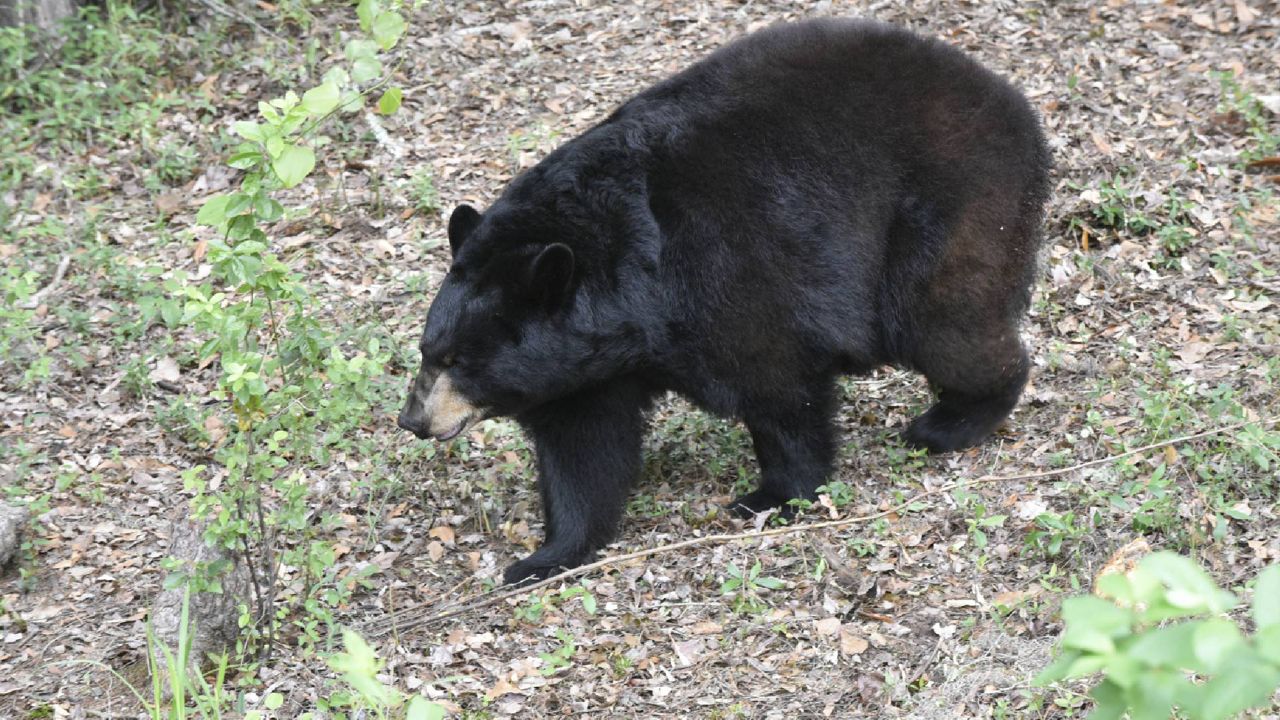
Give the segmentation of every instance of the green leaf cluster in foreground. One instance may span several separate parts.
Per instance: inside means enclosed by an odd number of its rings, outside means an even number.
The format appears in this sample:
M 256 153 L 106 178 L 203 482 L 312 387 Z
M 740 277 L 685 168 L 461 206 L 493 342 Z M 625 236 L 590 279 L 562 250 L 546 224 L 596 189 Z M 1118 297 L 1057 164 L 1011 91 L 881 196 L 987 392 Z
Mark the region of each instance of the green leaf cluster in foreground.
M 199 466 L 183 474 L 195 518 L 205 523 L 205 539 L 238 556 L 249 567 L 266 568 L 263 583 L 271 587 L 253 597 L 255 607 L 241 608 L 246 647 L 266 649 L 289 623 L 297 629 L 300 645 L 322 647 L 332 626 L 332 612 L 364 577 L 349 582 L 334 575 L 334 549 L 313 518 L 308 470 L 326 463 L 328 450 L 371 420 L 378 381 L 389 355 L 375 338 L 359 338 L 329 324 L 305 281 L 273 252 L 270 231 L 286 214 L 280 191 L 300 185 L 316 168 L 321 127 L 331 119 L 363 109 L 366 96 L 390 82 L 377 53 L 393 48 L 406 29 L 393 1 L 361 0 L 358 11 L 362 27 L 373 39 L 354 38 L 346 45 L 345 58 L 350 67 L 335 65 L 325 73 L 321 82 L 299 94 L 292 90 L 258 105 L 258 119 L 235 122 L 230 130 L 239 138 L 226 164 L 243 172 L 237 189 L 205 199 L 196 222 L 216 229 L 218 237 L 207 240 L 208 278 L 202 283 L 175 271 L 172 291 L 182 307 L 176 322 L 204 338 L 196 353 L 201 366 L 217 362 L 221 372 L 211 396 L 224 402 L 230 416 L 220 424 L 231 432 L 213 451 L 214 470 Z M 403 95 L 398 88 L 385 88 L 378 107 L 385 115 L 399 107 Z M 304 576 L 300 591 L 283 592 L 281 567 Z M 209 585 L 215 581 L 196 572 L 180 576 Z
M 1096 704 L 1090 720 L 1120 719 L 1127 712 L 1132 720 L 1167 720 L 1175 708 L 1189 720 L 1227 719 L 1242 711 L 1267 704 L 1280 683 L 1280 565 L 1265 569 L 1256 582 L 1252 612 L 1256 633 L 1250 638 L 1224 615 L 1238 604 L 1234 595 L 1223 590 L 1192 560 L 1166 551 L 1145 557 L 1132 572 L 1106 574 L 1097 581 L 1096 596 L 1074 597 L 1063 602 L 1062 612 L 1065 628 L 1060 641 L 1064 653 L 1036 679 L 1041 684 L 1103 672 L 1104 678 L 1090 693 Z M 1162 626 L 1163 621 L 1184 620 Z

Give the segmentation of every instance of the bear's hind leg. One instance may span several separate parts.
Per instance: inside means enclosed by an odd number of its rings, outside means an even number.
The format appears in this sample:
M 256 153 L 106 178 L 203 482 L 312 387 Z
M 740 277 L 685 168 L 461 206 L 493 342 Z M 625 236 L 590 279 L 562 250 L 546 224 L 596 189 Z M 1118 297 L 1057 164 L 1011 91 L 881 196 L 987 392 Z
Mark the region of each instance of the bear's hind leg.
M 811 394 L 809 398 L 784 405 L 761 404 L 759 410 L 748 415 L 745 420 L 750 431 L 761 472 L 760 487 L 735 499 L 728 507 L 744 518 L 776 507 L 784 518 L 792 516 L 795 511 L 786 503 L 793 499 L 814 500 L 817 496 L 817 488 L 826 482 L 834 457 L 834 441 L 830 418 L 831 410 L 830 388 Z
M 980 443 L 1000 426 L 1016 405 L 1028 376 L 1029 360 L 1014 328 L 1010 327 L 995 336 L 976 336 L 972 330 L 952 332 L 951 342 L 938 342 L 937 347 L 947 350 L 945 354 L 937 352 L 917 363 L 937 393 L 938 400 L 930 409 L 910 423 L 902 435 L 907 444 L 934 452 L 947 452 L 971 447 Z
M 1016 405 L 1028 376 L 1029 360 L 1018 334 L 1018 324 L 1029 302 L 1039 236 L 1039 200 L 1010 205 L 1010 199 L 1031 192 L 999 173 L 987 178 L 986 187 L 975 188 L 944 229 L 941 216 L 919 209 L 903 230 L 913 233 L 915 245 L 939 254 L 904 258 L 898 272 L 910 282 L 899 283 L 894 305 L 906 320 L 898 327 L 898 357 L 924 374 L 938 395 L 936 404 L 910 424 L 902 435 L 909 444 L 936 452 L 948 452 L 977 445 L 999 427 Z
M 651 396 L 641 387 L 620 381 L 604 388 L 580 393 L 520 415 L 519 420 L 534 441 L 544 517 L 545 543 L 530 556 L 509 566 L 503 578 L 509 584 L 542 579 L 586 562 L 593 553 L 613 538 L 622 514 L 629 488 L 640 468 L 644 413 Z

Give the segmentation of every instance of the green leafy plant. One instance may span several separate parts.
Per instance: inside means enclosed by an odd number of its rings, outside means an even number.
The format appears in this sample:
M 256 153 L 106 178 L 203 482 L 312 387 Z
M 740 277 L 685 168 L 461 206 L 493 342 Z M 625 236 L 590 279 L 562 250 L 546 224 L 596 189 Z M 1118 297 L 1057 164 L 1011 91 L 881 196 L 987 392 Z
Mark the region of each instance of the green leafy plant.
M 1100 183 L 1098 190 L 1101 200 L 1092 209 L 1095 222 L 1101 227 L 1138 234 L 1149 232 L 1155 225 L 1151 219 L 1139 206 L 1139 200 L 1123 182 L 1121 178 L 1114 178 Z
M 1214 73 L 1218 81 L 1222 98 L 1218 106 L 1218 112 L 1240 120 L 1252 142 L 1244 152 L 1242 158 L 1246 162 L 1273 155 L 1280 151 L 1280 131 L 1273 131 L 1270 126 L 1269 115 L 1262 102 L 1238 81 L 1234 74 L 1228 71 Z
M 434 177 L 429 168 L 423 168 L 414 174 L 410 182 L 410 193 L 414 209 L 423 214 L 435 213 L 440 207 L 439 193 L 434 181 Z
M 1063 602 L 1062 613 L 1065 628 L 1060 639 L 1062 655 L 1036 679 L 1041 684 L 1103 673 L 1103 678 L 1090 693 L 1096 704 L 1090 720 L 1119 719 L 1127 712 L 1135 720 L 1169 718 L 1174 709 L 1190 720 L 1222 720 L 1244 710 L 1265 705 L 1280 684 L 1280 565 L 1267 568 L 1256 581 L 1252 614 L 1256 632 L 1251 638 L 1224 615 L 1238 604 L 1234 595 L 1219 588 L 1201 568 L 1183 556 L 1163 551 L 1144 558 L 1130 574 L 1112 573 L 1099 578 L 1096 590 L 1100 596 L 1073 597 Z M 1183 621 L 1162 626 L 1168 620 Z
M 735 612 L 743 614 L 758 614 L 768 606 L 760 597 L 760 590 L 775 590 L 785 587 L 785 583 L 780 579 L 762 575 L 762 564 L 757 560 L 745 574 L 735 563 L 730 562 L 726 569 L 727 578 L 720 586 L 721 595 L 732 598 L 731 606 Z
M 1158 200 L 1147 194 L 1140 192 L 1141 186 L 1134 181 L 1132 168 L 1122 167 L 1111 178 L 1100 181 L 1094 189 L 1082 192 L 1082 196 L 1091 200 L 1088 216 L 1073 218 L 1070 222 L 1071 228 L 1090 237 L 1113 238 L 1125 236 L 1134 238 L 1152 236 L 1158 241 L 1165 266 L 1176 266 L 1179 258 L 1195 243 L 1198 233 L 1193 226 L 1193 205 L 1176 190 L 1170 190 L 1165 198 Z M 1082 189 L 1077 185 L 1073 185 L 1073 189 Z
M 28 302 L 37 291 L 38 273 L 32 270 L 21 270 L 14 265 L 6 265 L 0 272 L 0 372 L 7 375 L 25 366 L 23 383 L 28 384 L 40 378 L 39 374 L 32 375 L 29 370 L 43 357 L 43 352 L 36 341 L 35 306 Z
M 346 629 L 342 634 L 344 651 L 333 655 L 328 661 L 329 666 L 340 675 L 340 679 L 351 690 L 347 694 L 329 697 L 326 705 L 330 708 L 340 707 L 349 710 L 356 717 L 371 717 L 383 720 L 402 717 L 406 720 L 442 720 L 445 715 L 444 708 L 419 695 L 408 697 L 393 687 L 381 681 L 377 676 L 384 665 L 361 635 Z M 262 720 L 262 714 L 246 714 L 246 720 Z M 300 720 L 313 717 L 311 713 L 305 713 Z
M 575 585 L 560 590 L 530 595 L 521 606 L 516 609 L 515 614 L 516 619 L 535 624 L 540 623 L 546 613 L 557 609 L 564 603 L 575 598 L 581 598 L 582 609 L 589 615 L 594 615 L 597 610 L 597 604 L 595 596 L 583 586 Z
M 376 382 L 389 358 L 377 336 L 361 340 L 320 320 L 321 310 L 302 280 L 271 251 L 268 230 L 286 214 L 280 193 L 301 183 L 315 169 L 319 128 L 333 116 L 362 109 L 367 95 L 384 87 L 386 80 L 378 53 L 393 47 L 406 29 L 402 15 L 376 0 L 361 0 L 356 9 L 361 27 L 372 39 L 352 38 L 343 49 L 348 65 L 331 67 L 319 84 L 300 94 L 293 91 L 258 105 L 258 119 L 237 121 L 231 129 L 240 139 L 226 162 L 243 173 L 237 190 L 206 199 L 196 220 L 219 231 L 207 245 L 210 279 L 199 284 L 179 273 L 164 284 L 182 304 L 177 318 L 164 302 L 153 303 L 160 316 L 195 331 L 205 338 L 194 354 L 201 365 L 216 363 L 220 370 L 213 396 L 225 404 L 230 435 L 212 454 L 221 478 L 199 466 L 183 474 L 195 516 L 206 521 L 206 540 L 237 554 L 259 584 L 240 622 L 250 633 L 273 637 L 286 622 L 292 624 L 302 645 L 318 645 L 332 626 L 333 612 L 368 575 L 353 574 L 340 578 L 334 574 L 335 552 L 323 535 L 333 518 L 314 514 L 304 467 L 327 465 L 331 446 L 340 446 L 370 418 L 379 390 Z M 402 99 L 398 88 L 385 88 L 377 104 L 381 113 L 395 112 Z M 302 579 L 283 594 L 275 587 L 283 567 Z
M 540 669 L 540 673 L 545 676 L 549 676 L 572 666 L 572 659 L 577 650 L 573 635 L 562 629 L 556 629 L 555 634 L 561 645 L 550 652 L 539 653 L 539 657 L 543 661 L 543 665 Z
M 1046 557 L 1053 557 L 1060 554 L 1064 544 L 1078 540 L 1086 534 L 1088 530 L 1086 523 L 1077 519 L 1075 513 L 1070 511 L 1062 514 L 1051 512 L 1042 513 L 1035 517 L 1032 523 L 1032 528 L 1028 533 L 1026 543 L 1028 548 L 1036 550 Z
M 840 481 L 831 481 L 817 488 L 818 494 L 826 494 L 830 499 L 833 506 L 837 508 L 841 508 L 851 504 L 857 498 L 857 490 L 851 484 Z
M 961 488 L 952 491 L 952 495 L 960 508 L 968 508 L 974 515 L 965 520 L 970 535 L 976 548 L 983 549 L 989 544 L 986 531 L 1003 526 L 1007 518 L 1007 514 L 991 514 L 985 503 L 981 502 L 981 496 L 977 493 Z

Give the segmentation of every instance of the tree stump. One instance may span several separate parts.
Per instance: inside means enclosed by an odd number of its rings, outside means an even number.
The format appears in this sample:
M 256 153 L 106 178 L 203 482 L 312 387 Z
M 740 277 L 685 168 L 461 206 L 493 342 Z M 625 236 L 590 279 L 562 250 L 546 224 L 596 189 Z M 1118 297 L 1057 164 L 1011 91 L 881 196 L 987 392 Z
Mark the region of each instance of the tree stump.
M 21 544 L 22 535 L 28 519 L 28 510 L 23 507 L 0 504 L 0 569 L 4 568 L 11 560 L 17 558 Z
M 33 25 L 42 29 L 51 29 L 61 20 L 74 14 L 76 7 L 74 0 L 0 0 L 0 27 L 11 26 Z
M 210 656 L 233 651 L 240 630 L 238 606 L 242 603 L 252 604 L 252 576 L 245 566 L 219 549 L 211 547 L 203 541 L 203 527 L 186 519 L 180 519 L 173 524 L 169 556 L 182 560 L 188 568 L 225 560 L 231 560 L 231 569 L 220 577 L 222 593 L 192 592 L 188 601 L 188 662 L 189 672 L 199 672 L 211 666 Z M 183 601 L 185 589 L 163 590 L 155 599 L 151 607 L 151 622 L 157 645 L 151 649 L 157 666 L 163 673 L 167 671 L 163 650 L 171 655 L 176 655 L 179 645 Z

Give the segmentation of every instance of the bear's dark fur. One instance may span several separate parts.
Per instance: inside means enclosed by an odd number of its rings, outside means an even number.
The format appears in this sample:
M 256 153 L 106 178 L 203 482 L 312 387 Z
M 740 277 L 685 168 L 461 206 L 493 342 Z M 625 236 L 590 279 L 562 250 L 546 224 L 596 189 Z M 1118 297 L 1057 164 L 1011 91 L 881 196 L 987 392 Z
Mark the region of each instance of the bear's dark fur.
M 538 551 L 507 569 L 506 581 L 517 582 L 580 564 L 613 536 L 640 462 L 644 412 L 656 394 L 673 389 L 713 412 L 742 419 L 752 435 L 762 474 L 759 489 L 734 501 L 738 510 L 757 511 L 814 496 L 833 464 L 834 377 L 891 363 L 923 372 L 937 392 L 937 403 L 904 430 L 907 442 L 939 452 L 972 446 L 990 434 L 1014 407 L 1028 375 L 1028 359 L 1017 332 L 1034 277 L 1050 160 L 1036 116 L 1020 92 L 952 47 L 888 26 L 862 21 L 821 20 L 773 27 L 745 38 L 645 91 L 515 180 L 483 215 L 461 205 L 449 220 L 452 267 L 430 309 L 421 341 L 422 366 L 399 423 L 421 437 L 451 438 L 482 417 L 514 415 L 535 444 L 547 539 Z

